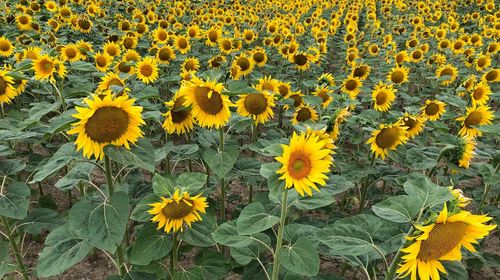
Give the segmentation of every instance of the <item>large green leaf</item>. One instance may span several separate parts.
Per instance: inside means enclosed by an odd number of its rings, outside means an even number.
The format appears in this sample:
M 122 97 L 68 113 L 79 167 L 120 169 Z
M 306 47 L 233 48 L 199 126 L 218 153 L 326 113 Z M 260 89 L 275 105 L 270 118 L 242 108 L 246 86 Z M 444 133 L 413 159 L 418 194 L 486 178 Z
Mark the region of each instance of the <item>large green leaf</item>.
M 322 188 L 319 193 L 314 193 L 314 195 L 312 196 L 307 196 L 301 197 L 295 202 L 293 204 L 297 209 L 304 210 L 310 210 L 319 208 L 327 206 L 335 202 L 335 201 L 334 197 L 332 193 L 333 191 L 332 189 Z
M 197 255 L 195 259 L 195 264 L 201 268 L 203 277 L 205 279 L 221 279 L 225 278 L 230 270 L 230 265 L 226 261 L 224 256 L 216 251 L 206 249 L 202 251 L 202 253 Z
M 61 146 L 57 152 L 44 164 L 41 167 L 34 175 L 31 183 L 39 182 L 50 176 L 68 164 L 72 160 L 78 157 L 80 155 L 76 152 L 74 143 L 70 142 L 72 143 L 67 143 Z
M 15 175 L 23 170 L 26 166 L 26 164 L 16 159 L 2 159 L 0 162 L 0 178 L 4 176 L 8 176 Z
M 257 233 L 261 232 L 270 228 L 280 221 L 278 217 L 268 214 L 266 210 L 262 204 L 257 202 L 250 204 L 243 209 L 237 221 L 237 230 L 238 234 L 243 235 L 248 235 Z
M 249 245 L 253 242 L 251 238 L 247 236 L 243 236 L 239 235 L 237 230 L 236 221 L 232 221 L 221 224 L 212 234 L 213 239 L 218 243 L 222 245 L 234 247 L 245 247 Z
M 160 175 L 160 174 L 156 173 L 153 177 L 153 190 L 155 194 L 159 196 L 172 195 L 175 191 L 175 187 L 171 180 Z
M 266 234 L 262 233 L 258 233 L 253 236 L 254 240 L 251 244 L 245 247 L 230 247 L 231 255 L 235 261 L 242 265 L 247 265 L 253 260 L 258 258 L 263 252 L 268 251 L 268 248 L 271 248 L 271 239 Z
M 420 201 L 421 207 L 422 208 L 432 207 L 436 205 L 445 203 L 447 201 L 451 200 L 453 196 L 447 187 L 441 187 L 435 184 L 428 177 L 420 176 L 416 178 L 405 182 L 403 186 L 406 193 L 412 198 Z
M 65 191 L 71 190 L 73 188 L 81 182 L 90 180 L 91 172 L 97 167 L 92 163 L 87 162 L 83 162 L 77 164 L 62 178 L 57 181 L 55 185 L 58 189 Z
M 45 246 L 39 257 L 37 267 L 37 277 L 47 277 L 61 274 L 63 272 L 80 261 L 91 252 L 92 246 L 86 241 L 73 236 L 66 223 L 51 232 L 47 237 L 45 241 Z
M 22 226 L 23 231 L 32 234 L 40 234 L 44 230 L 48 230 L 50 231 L 55 228 L 65 223 L 65 220 L 56 212 L 50 209 L 44 208 L 35 208 L 29 213 L 27 217 L 23 219 L 20 223 Z
M 100 202 L 92 202 L 87 200 L 83 200 L 74 205 L 69 212 L 69 223 L 71 231 L 77 236 L 87 241 L 93 246 L 110 252 L 114 252 L 117 246 L 122 242 L 128 220 L 129 206 L 129 199 L 127 194 L 123 192 L 115 192 L 110 198 Z
M 215 231 L 217 225 L 216 222 L 216 217 L 213 212 L 207 211 L 206 215 L 202 215 L 203 220 L 193 223 L 191 228 L 187 229 L 180 234 L 180 238 L 186 243 L 194 246 L 203 247 L 207 247 L 215 245 L 216 241 L 212 238 L 211 233 Z
M 178 176 L 176 181 L 177 185 L 178 186 L 182 188 L 184 190 L 192 194 L 198 193 L 201 189 L 205 186 L 207 178 L 207 175 L 202 173 L 196 172 L 184 172 Z
M 132 248 L 130 256 L 130 260 L 132 264 L 139 265 L 148 265 L 151 261 L 160 259 L 168 254 L 172 248 L 172 242 L 168 235 L 165 234 L 162 229 L 157 230 L 155 225 L 147 224 L 137 234 L 135 243 Z
M 135 221 L 141 222 L 145 222 L 150 220 L 152 217 L 148 212 L 152 207 L 148 205 L 154 203 L 161 201 L 160 200 L 157 195 L 153 194 L 148 194 L 139 201 L 132 212 L 130 218 Z
M 9 242 L 5 240 L 1 240 L 3 241 L 0 241 L 0 279 L 5 279 L 2 277 L 7 274 L 15 271 L 17 267 L 15 264 L 10 262 L 9 246 Z
M 293 245 L 289 246 L 283 246 L 279 251 L 280 260 L 282 265 L 287 269 L 295 273 L 306 276 L 314 276 L 318 274 L 320 261 L 318 254 L 313 243 L 308 238 L 304 237 L 300 237 Z
M 213 149 L 206 149 L 202 156 L 204 160 L 210 168 L 212 172 L 220 178 L 224 177 L 230 172 L 234 165 L 239 155 L 239 151 L 238 147 L 234 146 L 226 146 L 224 152 L 216 151 Z
M 0 215 L 3 216 L 15 219 L 21 219 L 26 217 L 28 209 L 29 203 L 30 194 L 30 190 L 29 186 L 22 182 L 17 182 L 17 181 L 10 184 L 5 183 L 2 189 L 0 189 Z
M 155 171 L 155 167 L 154 148 L 148 139 L 142 139 L 138 141 L 137 145 L 133 145 L 130 150 L 129 150 L 124 147 L 118 147 L 111 145 L 105 146 L 105 153 L 114 161 L 126 166 L 132 166 L 137 168 L 141 168 L 153 173 Z
M 399 223 L 406 223 L 411 222 L 416 215 L 420 212 L 421 203 L 416 199 L 407 195 L 396 196 L 390 197 L 383 201 L 376 204 L 372 207 L 372 211 L 378 216 L 387 220 Z

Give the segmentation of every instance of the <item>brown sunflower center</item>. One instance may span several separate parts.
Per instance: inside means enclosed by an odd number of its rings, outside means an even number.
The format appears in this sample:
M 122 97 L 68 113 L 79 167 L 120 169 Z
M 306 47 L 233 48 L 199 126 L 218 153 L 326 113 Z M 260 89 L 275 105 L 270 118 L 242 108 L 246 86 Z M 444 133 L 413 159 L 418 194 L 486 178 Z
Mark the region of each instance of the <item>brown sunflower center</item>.
M 482 68 L 483 67 L 487 64 L 488 59 L 484 57 L 483 57 L 479 59 L 478 60 L 477 65 Z
M 396 127 L 390 127 L 388 128 L 383 128 L 376 137 L 375 141 L 376 143 L 379 147 L 384 149 L 389 148 L 395 145 L 400 137 L 399 133 L 399 129 Z
M 330 97 L 326 91 L 322 90 L 323 91 L 320 91 L 317 95 L 322 98 L 322 101 L 323 103 L 328 101 Z
M 440 74 L 440 77 L 445 76 L 452 76 L 453 74 L 453 70 L 450 68 L 446 68 L 442 70 Z
M 296 107 L 300 106 L 302 103 L 302 97 L 300 95 L 296 94 L 292 95 L 289 97 L 294 100 L 294 102 L 293 106 Z
M 90 29 L 90 22 L 88 20 L 82 19 L 78 21 L 78 24 L 81 29 L 86 30 Z
M 184 108 L 185 98 L 181 96 L 182 97 L 177 98 L 174 104 L 173 108 L 171 112 L 172 118 L 172 122 L 175 123 L 180 123 L 184 121 L 189 115 L 189 113 L 190 113 L 188 109 Z
M 425 113 L 430 116 L 436 115 L 439 111 L 439 105 L 433 102 L 430 102 L 425 108 Z
M 218 37 L 218 33 L 215 31 L 209 31 L 208 36 L 208 37 L 210 41 L 215 43 L 216 41 L 217 43 Z
M 98 57 L 96 61 L 98 66 L 101 67 L 103 67 L 107 65 L 107 61 L 105 57 L 103 56 L 99 56 L 101 57 Z
M 475 89 L 473 93 L 473 97 L 475 100 L 479 100 L 483 98 L 484 94 L 484 89 L 480 87 L 479 87 Z
M 253 58 L 256 63 L 258 63 L 263 62 L 265 58 L 264 54 L 260 52 L 257 52 L 253 54 Z
M 240 68 L 243 71 L 247 71 L 250 67 L 250 62 L 247 58 L 243 57 L 242 57 L 237 60 L 237 64 Z
M 114 78 L 112 79 L 108 82 L 108 87 L 115 86 L 124 86 L 123 82 L 118 79 Z
M 129 73 L 127 72 L 131 71 L 131 66 L 127 65 L 126 62 L 120 62 L 118 66 L 118 70 L 123 73 Z
M 353 75 L 356 77 L 364 77 L 364 74 L 365 76 L 367 70 L 366 67 L 362 66 L 358 67 L 357 66 L 354 70 Z
M 306 56 L 302 54 L 297 54 L 299 55 L 295 55 L 294 58 L 295 64 L 297 64 L 299 66 L 303 66 L 307 64 L 308 60 Z
M 301 179 L 308 176 L 311 170 L 311 162 L 308 156 L 307 155 L 300 152 L 295 152 L 290 155 L 290 156 L 288 168 L 288 171 L 291 177 L 295 179 Z
M 49 72 L 52 70 L 53 66 L 53 64 L 49 61 L 43 61 L 42 63 L 42 67 L 44 71 Z
M 425 261 L 435 260 L 445 255 L 459 245 L 466 232 L 467 224 L 459 221 L 460 222 L 455 222 L 439 223 L 435 224 L 433 228 L 429 233 L 428 239 L 422 241 L 418 255 L 417 259 Z
M 376 96 L 376 104 L 378 105 L 382 105 L 386 103 L 388 98 L 388 95 L 386 91 L 380 91 Z
M 3 51 L 8 51 L 10 50 L 10 46 L 7 41 L 0 41 L 0 50 Z
M 493 71 L 488 72 L 485 77 L 488 82 L 494 81 L 496 80 L 498 76 L 498 72 L 495 70 L 491 70 Z
M 134 40 L 131 38 L 125 38 L 123 42 L 124 47 L 128 49 L 132 48 L 134 44 Z
M 215 115 L 219 113 L 223 108 L 223 101 L 220 95 L 220 93 L 212 91 L 209 87 L 196 87 L 195 92 L 195 98 L 198 105 L 204 112 L 210 114 Z M 211 96 L 209 98 L 209 92 L 211 92 Z
M 405 75 L 404 74 L 402 71 L 393 71 L 395 72 L 391 73 L 391 81 L 397 84 L 403 83 Z
M 129 117 L 127 113 L 123 109 L 115 107 L 104 107 L 96 110 L 92 116 L 87 121 L 85 126 L 85 130 L 89 137 L 93 140 L 99 143 L 105 143 L 114 141 L 121 137 L 127 130 L 129 121 Z
M 152 75 L 153 71 L 153 67 L 150 65 L 143 65 L 142 67 L 141 65 L 140 71 L 142 75 L 148 77 Z
M 289 93 L 288 87 L 287 87 L 283 85 L 279 85 L 278 88 L 278 90 L 281 95 L 282 96 L 284 97 L 288 95 Z
M 468 128 L 469 127 L 480 124 L 482 120 L 482 116 L 481 112 L 476 111 L 472 111 L 465 120 L 465 124 Z
M 167 38 L 167 33 L 165 32 L 160 32 L 159 31 L 158 36 L 159 41 L 165 41 Z
M 6 94 L 5 93 L 7 88 L 7 84 L 1 76 L 0 79 L 0 95 Z
M 407 127 L 407 130 L 411 130 L 417 125 L 417 121 L 415 119 L 408 117 L 404 119 L 404 126 Z
M 247 111 L 252 114 L 257 115 L 258 115 L 264 112 L 267 108 L 267 100 L 263 94 L 259 93 L 257 94 L 249 94 L 245 99 L 245 100 L 244 104 Z
M 168 49 L 161 49 L 159 52 L 158 56 L 160 60 L 165 61 L 167 61 L 171 59 L 171 51 Z
M 24 25 L 28 23 L 29 22 L 28 17 L 24 16 L 22 16 L 19 18 L 19 22 Z
M 311 111 L 307 108 L 304 107 L 299 110 L 296 117 L 297 121 L 302 122 L 304 122 L 308 120 L 312 117 Z
M 356 80 L 351 79 L 346 82 L 346 89 L 350 91 L 352 91 L 356 89 L 358 85 Z
M 193 211 L 194 207 L 187 204 L 184 200 L 180 200 L 178 203 L 174 201 L 168 204 L 162 209 L 162 213 L 164 214 L 167 219 L 181 219 L 187 216 Z
M 178 41 L 178 43 L 177 43 L 179 48 L 182 49 L 186 49 L 188 47 L 188 43 L 186 39 L 182 38 L 181 37 Z
M 65 53 L 68 58 L 75 58 L 77 54 L 76 50 L 72 48 L 68 49 L 67 49 Z

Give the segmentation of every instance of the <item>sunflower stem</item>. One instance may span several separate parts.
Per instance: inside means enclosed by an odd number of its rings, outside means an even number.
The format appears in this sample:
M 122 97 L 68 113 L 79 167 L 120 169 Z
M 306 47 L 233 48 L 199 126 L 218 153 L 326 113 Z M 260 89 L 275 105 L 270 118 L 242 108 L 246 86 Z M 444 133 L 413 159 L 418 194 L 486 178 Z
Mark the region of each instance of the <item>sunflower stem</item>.
M 492 185 L 485 183 L 485 189 L 483 195 L 483 196 L 478 207 L 478 211 L 481 211 L 486 201 L 490 191 Z M 499 165 L 498 163 L 493 174 L 496 174 L 498 171 L 500 167 L 500 163 Z
M 220 185 L 221 199 L 220 203 L 221 211 L 221 221 L 224 222 L 226 218 L 225 205 L 226 196 L 225 185 L 225 178 L 220 178 Z M 224 151 L 224 140 L 225 142 L 224 135 L 224 129 L 222 126 L 219 131 L 220 135 L 220 152 L 223 153 Z
M 279 254 L 282 247 L 283 234 L 286 220 L 287 210 L 287 196 L 288 190 L 284 189 L 282 194 L 281 203 L 281 212 L 279 225 L 277 239 L 276 248 L 274 254 L 273 269 L 272 276 L 271 280 L 278 280 L 280 265 L 280 263 Z
M 440 166 L 439 163 L 446 152 L 450 150 L 456 148 L 451 146 L 449 147 L 445 147 L 440 151 L 436 160 L 436 165 L 431 169 L 427 175 L 429 177 L 431 177 L 434 173 Z
M 105 162 L 105 166 L 106 180 L 108 188 L 109 196 L 111 196 L 114 192 L 114 187 L 113 183 L 111 166 L 109 157 L 106 154 L 104 157 Z
M 117 256 L 118 266 L 120 277 L 122 278 L 125 276 L 126 272 L 124 258 L 123 249 L 121 245 L 120 244 L 117 248 L 116 252 Z
M 359 204 L 358 213 L 361 213 L 362 209 L 363 209 L 364 205 L 366 199 L 369 186 L 369 181 L 370 175 L 367 175 L 366 177 L 363 185 L 361 191 Z M 375 157 L 375 153 L 373 153 L 371 158 L 369 167 L 372 167 L 374 163 Z
M 21 256 L 14 238 L 12 230 L 8 222 L 7 218 L 0 216 L 4 227 L 6 232 L 4 233 L 6 234 L 11 246 L 11 250 L 12 250 L 14 254 L 19 267 L 19 268 L 24 280 L 29 280 L 28 273 L 28 272 Z
M 402 253 L 402 248 L 406 247 L 408 241 L 407 241 L 402 244 L 402 245 L 398 250 L 392 262 L 384 279 L 387 280 L 393 280 L 397 269 L 399 264 L 400 263 L 403 252 Z M 406 235 L 408 236 L 412 234 L 414 229 L 413 226 L 408 232 Z M 417 222 L 419 219 L 418 217 Z
M 172 278 L 173 279 L 175 279 L 175 275 L 177 266 L 178 258 L 178 247 L 177 232 L 174 231 L 173 236 L 173 240 L 172 251 L 170 255 L 170 267 Z
M 2 119 L 5 118 L 5 115 L 3 103 L 0 103 L 0 109 L 1 107 L 0 114 L 0 115 Z

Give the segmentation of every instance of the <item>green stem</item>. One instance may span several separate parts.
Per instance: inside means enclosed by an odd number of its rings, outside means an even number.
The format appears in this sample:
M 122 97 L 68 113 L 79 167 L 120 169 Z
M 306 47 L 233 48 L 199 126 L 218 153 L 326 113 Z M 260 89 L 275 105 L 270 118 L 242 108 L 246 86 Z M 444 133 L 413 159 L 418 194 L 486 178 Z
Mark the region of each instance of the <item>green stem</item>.
M 124 258 L 123 249 L 121 245 L 120 244 L 117 248 L 117 252 L 116 250 L 117 256 L 118 266 L 120 276 L 123 280 L 124 275 L 125 277 L 126 272 Z
M 281 212 L 279 225 L 278 232 L 276 247 L 274 255 L 273 268 L 272 276 L 271 280 L 278 280 L 280 265 L 280 263 L 279 254 L 282 247 L 283 235 L 286 220 L 287 210 L 287 196 L 288 190 L 284 189 L 282 194 L 281 205 Z
M 478 211 L 481 211 L 486 201 L 490 191 L 492 185 L 485 183 L 485 189 L 483 195 L 483 196 L 478 207 Z M 493 174 L 496 174 L 498 171 L 500 167 L 500 163 L 499 165 L 498 163 Z
M 220 189 L 221 199 L 220 204 L 221 210 L 221 221 L 224 222 L 226 218 L 225 205 L 226 196 L 225 185 L 225 178 L 220 178 Z M 224 152 L 224 129 L 222 126 L 219 131 L 220 133 L 220 152 Z
M 437 164 L 431 169 L 427 175 L 429 177 L 431 177 L 438 168 L 440 167 L 439 164 L 440 161 L 446 152 L 452 149 L 454 149 L 454 147 L 445 147 L 440 151 L 436 160 Z
M 14 254 L 20 270 L 24 280 L 29 280 L 28 273 L 26 267 L 23 262 L 23 260 L 20 254 L 11 228 L 6 217 L 1 216 L 1 219 L 4 227 L 6 231 L 7 239 L 8 237 L 11 246 L 11 250 L 12 250 Z
M 105 166 L 106 180 L 108 188 L 109 195 L 111 196 L 114 192 L 114 188 L 112 176 L 111 166 L 109 157 L 106 154 L 104 158 L 105 162 Z
M 173 279 L 175 279 L 175 275 L 177 267 L 178 257 L 178 247 L 177 232 L 174 232 L 173 235 L 173 240 L 172 251 L 170 255 L 170 267 L 172 278 Z
M 1 108 L 0 113 L 0 115 L 2 119 L 5 118 L 5 115 L 3 103 L 0 103 L 0 110 Z
M 361 213 L 362 209 L 363 209 L 369 187 L 369 179 L 370 175 L 366 176 L 366 177 L 362 187 L 359 204 L 358 213 Z M 370 165 L 368 166 L 372 167 L 374 163 L 375 157 L 375 153 L 373 153 L 371 158 Z

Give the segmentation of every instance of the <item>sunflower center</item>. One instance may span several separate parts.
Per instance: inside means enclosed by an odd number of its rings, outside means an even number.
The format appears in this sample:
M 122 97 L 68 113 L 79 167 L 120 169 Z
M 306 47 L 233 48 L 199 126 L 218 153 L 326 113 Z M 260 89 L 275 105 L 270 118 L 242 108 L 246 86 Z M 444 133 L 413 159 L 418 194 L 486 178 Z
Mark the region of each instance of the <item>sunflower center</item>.
M 453 74 L 453 70 L 450 68 L 446 68 L 440 73 L 440 77 L 445 76 L 452 76 Z
M 399 138 L 399 129 L 395 127 L 391 127 L 393 128 L 383 128 L 380 133 L 376 136 L 376 140 L 375 138 L 376 143 L 379 147 L 384 149 L 389 148 L 395 145 Z
M 90 28 L 90 22 L 84 19 L 80 20 L 78 22 L 79 27 L 84 30 L 86 30 Z
M 478 66 L 482 68 L 483 67 L 485 66 L 487 62 L 487 58 L 480 58 L 477 63 Z
M 183 38 L 182 38 L 178 41 L 178 45 L 180 49 L 186 49 L 188 45 L 187 40 Z
M 288 171 L 291 177 L 295 179 L 301 179 L 308 176 L 311 170 L 311 162 L 307 155 L 304 154 L 299 152 L 296 152 L 291 154 L 288 167 Z
M 354 76 L 357 77 L 362 77 L 364 76 L 366 72 L 365 71 L 365 67 L 356 67 L 353 73 Z
M 131 66 L 128 65 L 124 62 L 120 62 L 118 66 L 119 71 L 123 73 L 127 73 L 131 70 Z
M 302 54 L 297 54 L 299 55 L 295 55 L 294 58 L 295 64 L 298 64 L 296 65 L 301 66 L 306 65 L 308 61 L 306 56 Z
M 220 93 L 214 91 L 207 87 L 196 87 L 195 92 L 195 98 L 197 103 L 204 112 L 214 115 L 218 114 L 223 108 L 223 102 Z M 211 92 L 211 96 L 209 98 L 209 92 Z
M 91 139 L 99 143 L 105 143 L 114 141 L 121 137 L 127 130 L 129 121 L 129 117 L 127 113 L 123 109 L 115 107 L 104 107 L 96 110 L 92 116 L 88 120 L 85 126 L 85 130 Z
M 282 96 L 284 97 L 288 95 L 289 93 L 289 91 L 287 87 L 283 85 L 279 85 L 278 88 L 278 90 L 281 95 Z
M 257 53 L 254 53 L 253 58 L 256 63 L 259 63 L 264 61 L 264 54 L 259 52 L 255 52 Z
M 181 96 L 175 101 L 173 108 L 171 112 L 172 118 L 172 122 L 176 123 L 180 123 L 186 119 L 189 115 L 190 111 L 185 108 L 184 109 L 185 98 Z
M 72 58 L 76 57 L 77 53 L 74 49 L 67 49 L 66 51 L 66 55 L 68 58 Z
M 114 78 L 108 82 L 108 85 L 109 87 L 114 86 L 121 86 L 125 85 L 118 79 Z
M 160 32 L 158 35 L 159 42 L 160 41 L 165 41 L 167 38 L 167 34 L 164 32 Z
M 467 224 L 463 222 L 448 222 L 446 223 L 439 223 L 435 224 L 433 228 L 429 233 L 428 239 L 422 241 L 419 253 L 418 254 L 417 259 L 425 261 L 435 260 L 445 255 L 459 245 L 466 232 Z
M 498 76 L 498 72 L 495 70 L 491 70 L 493 71 L 488 72 L 485 77 L 487 81 L 491 82 L 492 81 L 496 80 Z
M 300 95 L 296 94 L 292 95 L 289 97 L 294 100 L 294 102 L 293 106 L 296 107 L 300 106 L 302 103 L 302 99 Z
M 473 125 L 478 125 L 480 124 L 482 119 L 482 115 L 480 112 L 476 111 L 472 112 L 471 112 L 467 118 L 465 120 L 465 125 L 468 127 L 475 126 Z
M 411 130 L 415 127 L 417 123 L 415 119 L 409 117 L 404 119 L 404 126 L 407 127 L 407 130 Z
M 7 84 L 1 76 L 0 79 L 0 95 L 6 94 L 5 93 L 7 88 Z
M 27 17 L 26 16 L 22 16 L 19 18 L 19 22 L 24 25 L 28 23 L 29 21 Z
M 399 71 L 396 71 L 391 74 L 391 81 L 398 84 L 403 82 L 404 80 L 404 76 L 403 72 Z
M 300 122 L 304 122 L 310 119 L 312 115 L 310 110 L 307 108 L 303 108 L 298 111 L 296 119 Z
M 161 49 L 159 52 L 158 56 L 160 60 L 165 61 L 170 60 L 171 54 L 170 50 L 166 49 Z
M 9 51 L 10 49 L 10 47 L 8 43 L 6 42 L 0 42 L 0 50 L 3 51 Z
M 243 57 L 237 60 L 237 64 L 243 72 L 244 71 L 245 71 L 249 69 L 250 67 L 250 63 L 248 59 Z
M 252 114 L 257 115 L 258 115 L 264 112 L 267 108 L 267 100 L 264 95 L 259 93 L 260 94 L 249 94 L 245 99 L 245 100 L 244 104 L 247 111 Z
M 473 93 L 473 97 L 475 100 L 479 100 L 483 98 L 484 94 L 483 88 L 476 88 Z
M 148 65 L 143 65 L 140 70 L 141 74 L 147 77 L 151 76 L 153 72 L 153 70 L 152 66 Z
M 111 56 L 115 56 L 117 53 L 117 49 L 114 47 L 110 47 L 107 49 L 107 53 Z
M 346 83 L 346 89 L 350 91 L 355 90 L 357 87 L 357 81 L 355 80 L 348 80 Z
M 381 91 L 377 94 L 376 99 L 376 104 L 379 105 L 385 104 L 387 100 L 388 94 L 387 96 L 387 92 L 383 91 Z
M 168 204 L 162 209 L 162 213 L 164 214 L 167 219 L 181 219 L 185 217 L 191 213 L 193 211 L 194 207 L 187 204 L 184 200 L 180 200 L 178 203 L 174 201 Z
M 211 42 L 217 42 L 218 38 L 218 35 L 216 31 L 211 31 L 208 33 L 208 37 Z
M 51 71 L 53 67 L 52 63 L 48 61 L 44 61 L 42 64 L 43 71 L 44 70 L 48 72 Z
M 431 103 L 427 105 L 425 109 L 425 113 L 430 116 L 432 116 L 438 113 L 439 111 L 439 105 L 438 105 L 435 103 Z
M 318 96 L 322 98 L 323 102 L 323 103 L 328 101 L 329 100 L 329 96 L 327 92 L 322 90 L 322 92 L 321 90 L 318 94 Z
M 184 68 L 188 71 L 195 70 L 196 66 L 194 61 L 190 60 L 188 61 L 187 61 Z

